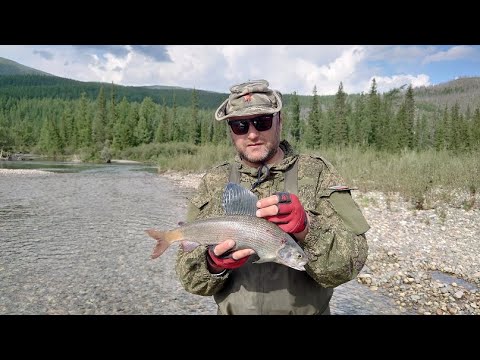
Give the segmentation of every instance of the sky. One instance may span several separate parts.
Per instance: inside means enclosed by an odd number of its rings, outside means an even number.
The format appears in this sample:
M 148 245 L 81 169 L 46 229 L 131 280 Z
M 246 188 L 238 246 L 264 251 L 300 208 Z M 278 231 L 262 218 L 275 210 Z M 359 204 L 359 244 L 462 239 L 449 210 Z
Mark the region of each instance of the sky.
M 266 79 L 272 88 L 287 94 L 312 95 L 315 86 L 318 95 L 332 95 L 337 92 L 341 82 L 347 94 L 368 92 L 375 77 L 378 92 L 385 92 L 409 83 L 414 87 L 435 85 L 462 77 L 480 76 L 480 45 L 0 45 L 0 56 L 27 66 L 58 76 L 81 81 L 95 81 L 135 86 L 166 85 L 228 93 L 231 86 L 251 80 Z

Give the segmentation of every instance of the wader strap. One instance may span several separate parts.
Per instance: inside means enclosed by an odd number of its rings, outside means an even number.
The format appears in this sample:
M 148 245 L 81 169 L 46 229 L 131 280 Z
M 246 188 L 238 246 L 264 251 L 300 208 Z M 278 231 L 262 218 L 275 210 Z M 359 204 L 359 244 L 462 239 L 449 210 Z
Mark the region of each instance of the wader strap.
M 229 182 L 240 184 L 240 173 L 238 167 L 239 166 L 235 163 L 231 163 L 230 166 Z
M 284 187 L 286 192 L 289 192 L 298 195 L 298 157 L 292 166 L 292 167 L 285 172 L 285 178 L 284 182 L 285 186 Z M 231 163 L 230 166 L 229 182 L 240 184 L 240 174 L 237 163 Z
M 285 177 L 284 181 L 285 185 L 285 191 L 293 194 L 298 195 L 298 156 L 292 167 L 285 172 Z

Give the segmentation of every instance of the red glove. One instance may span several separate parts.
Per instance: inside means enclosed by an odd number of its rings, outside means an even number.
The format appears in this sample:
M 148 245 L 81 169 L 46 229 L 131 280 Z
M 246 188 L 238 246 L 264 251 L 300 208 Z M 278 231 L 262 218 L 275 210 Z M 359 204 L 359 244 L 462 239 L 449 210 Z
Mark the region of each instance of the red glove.
M 307 227 L 307 215 L 297 196 L 287 192 L 277 192 L 276 194 L 279 199 L 279 203 L 277 204 L 278 210 L 278 215 L 264 217 L 269 221 L 275 223 L 283 230 L 288 233 L 294 234 L 302 232 Z
M 210 245 L 208 248 L 207 256 L 207 261 L 211 269 L 216 272 L 220 272 L 225 269 L 234 269 L 239 267 L 245 264 L 249 257 L 249 255 L 241 259 L 237 260 L 232 258 L 231 253 L 225 254 L 220 257 L 215 255 L 213 250 L 216 245 Z

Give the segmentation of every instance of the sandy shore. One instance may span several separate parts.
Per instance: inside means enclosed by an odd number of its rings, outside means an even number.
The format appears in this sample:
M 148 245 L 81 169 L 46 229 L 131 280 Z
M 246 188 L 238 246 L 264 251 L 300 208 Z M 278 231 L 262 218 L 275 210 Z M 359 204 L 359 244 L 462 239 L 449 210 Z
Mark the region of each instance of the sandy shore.
M 468 211 L 458 207 L 450 207 L 438 205 L 434 210 L 415 210 L 412 205 L 403 201 L 397 196 L 374 192 L 364 193 L 355 191 L 351 194 L 360 206 L 371 227 L 367 234 L 369 246 L 369 256 L 364 268 L 357 278 L 358 282 L 373 291 L 377 291 L 393 299 L 399 311 L 412 311 L 419 314 L 473 314 L 480 315 L 480 210 L 478 204 Z M 195 189 L 204 174 L 196 173 L 192 174 L 169 171 L 161 174 L 175 182 L 179 186 Z

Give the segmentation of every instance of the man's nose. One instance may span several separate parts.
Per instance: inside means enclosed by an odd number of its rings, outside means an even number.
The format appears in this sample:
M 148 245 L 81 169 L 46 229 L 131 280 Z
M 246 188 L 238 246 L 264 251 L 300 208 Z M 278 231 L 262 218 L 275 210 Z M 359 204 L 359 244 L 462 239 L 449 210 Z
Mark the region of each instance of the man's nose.
M 248 132 L 248 138 L 256 138 L 258 137 L 260 132 L 252 125 L 254 124 L 250 124 Z

